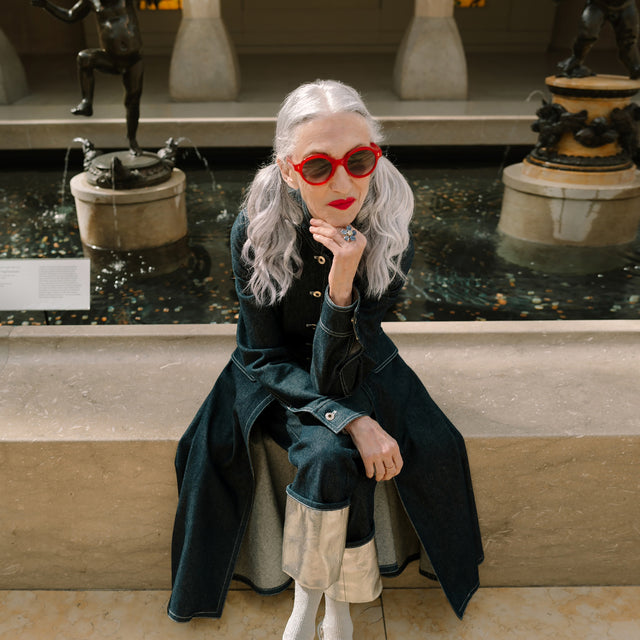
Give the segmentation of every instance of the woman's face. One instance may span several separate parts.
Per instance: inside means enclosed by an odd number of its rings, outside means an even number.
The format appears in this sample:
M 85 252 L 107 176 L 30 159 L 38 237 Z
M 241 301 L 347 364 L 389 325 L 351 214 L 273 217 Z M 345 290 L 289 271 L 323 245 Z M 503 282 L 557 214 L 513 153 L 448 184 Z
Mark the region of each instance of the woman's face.
M 361 208 L 369 189 L 371 175 L 360 178 L 352 177 L 343 166 L 338 166 L 334 174 L 325 184 L 313 185 L 307 183 L 291 165 L 300 163 L 309 156 L 320 153 L 330 156 L 335 159 L 341 159 L 350 151 L 358 147 L 371 145 L 370 131 L 367 121 L 357 113 L 338 113 L 315 119 L 298 127 L 295 146 L 288 161 L 278 161 L 283 177 L 289 186 L 299 191 L 312 216 L 325 221 L 336 227 L 344 227 L 354 221 Z

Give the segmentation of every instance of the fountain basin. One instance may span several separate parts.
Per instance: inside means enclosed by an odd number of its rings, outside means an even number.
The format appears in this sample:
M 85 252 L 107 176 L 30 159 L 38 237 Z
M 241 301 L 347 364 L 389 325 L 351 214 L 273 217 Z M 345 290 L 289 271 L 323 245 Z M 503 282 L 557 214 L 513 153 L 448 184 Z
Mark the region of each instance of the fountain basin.
M 184 193 L 186 181 L 185 175 L 180 169 L 174 169 L 170 179 L 160 184 L 145 188 L 121 190 L 106 189 L 89 184 L 86 173 L 75 175 L 70 182 L 71 191 L 75 199 L 80 233 L 83 244 L 93 248 L 125 251 L 158 247 L 176 242 L 187 234 L 186 206 Z
M 503 175 L 505 190 L 499 226 L 500 231 L 515 238 L 551 245 L 573 245 L 597 247 L 628 244 L 634 242 L 640 221 L 640 172 L 635 171 L 631 181 L 625 184 L 564 184 L 541 179 L 527 175 L 525 162 L 505 168 Z
M 634 169 L 606 174 L 607 183 L 589 182 L 571 177 L 574 172 L 562 171 L 563 176 L 570 176 L 564 183 L 548 179 L 547 175 L 526 160 L 508 167 L 503 171 L 504 193 L 498 229 L 500 235 L 496 252 L 504 259 L 514 264 L 549 273 L 563 273 L 569 275 L 592 274 L 616 269 L 628 263 L 628 257 L 637 235 L 640 222 L 640 172 Z M 619 182 L 610 177 L 617 173 L 620 178 Z M 598 174 L 590 173 L 592 179 Z
M 70 182 L 71 191 L 75 199 L 79 230 L 84 253 L 99 263 L 113 260 L 114 254 L 121 254 L 129 263 L 146 265 L 146 271 L 154 274 L 171 272 L 185 262 L 188 252 L 185 190 L 186 180 L 184 172 L 174 168 L 169 179 L 160 184 L 136 189 L 115 190 L 103 188 L 90 183 L 86 172 L 74 176 Z

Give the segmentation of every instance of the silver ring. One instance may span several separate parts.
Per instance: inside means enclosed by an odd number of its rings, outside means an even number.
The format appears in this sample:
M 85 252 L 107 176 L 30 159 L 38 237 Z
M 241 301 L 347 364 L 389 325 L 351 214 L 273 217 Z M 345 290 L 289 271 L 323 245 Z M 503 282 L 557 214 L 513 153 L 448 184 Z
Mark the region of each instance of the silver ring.
M 351 225 L 347 225 L 345 229 L 341 229 L 342 236 L 343 235 L 346 242 L 356 241 L 356 231 Z

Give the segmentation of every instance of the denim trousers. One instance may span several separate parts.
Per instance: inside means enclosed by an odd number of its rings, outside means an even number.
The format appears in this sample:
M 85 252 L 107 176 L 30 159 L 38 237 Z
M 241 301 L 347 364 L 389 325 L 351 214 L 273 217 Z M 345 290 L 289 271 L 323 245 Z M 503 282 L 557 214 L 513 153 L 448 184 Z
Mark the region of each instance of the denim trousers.
M 269 433 L 279 445 L 287 450 L 290 462 L 296 467 L 295 479 L 287 488 L 287 509 L 283 547 L 283 569 L 304 586 L 323 589 L 337 599 L 353 602 L 366 602 L 377 598 L 381 587 L 374 541 L 374 496 L 376 480 L 367 477 L 360 455 L 349 434 L 343 431 L 336 434 L 314 420 L 310 414 L 292 412 L 279 405 L 269 409 L 269 419 L 264 422 Z

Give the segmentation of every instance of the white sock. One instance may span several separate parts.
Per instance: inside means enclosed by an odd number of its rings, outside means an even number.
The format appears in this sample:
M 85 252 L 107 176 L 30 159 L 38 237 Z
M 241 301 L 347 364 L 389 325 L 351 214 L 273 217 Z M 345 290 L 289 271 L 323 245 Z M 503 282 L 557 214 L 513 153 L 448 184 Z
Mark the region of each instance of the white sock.
M 315 636 L 315 621 L 318 608 L 323 594 L 322 590 L 318 590 L 308 589 L 295 582 L 295 590 L 293 610 L 285 628 L 283 636 L 283 640 L 313 640 Z
M 336 640 L 352 640 L 353 636 L 353 625 L 350 614 L 349 602 L 336 601 L 325 594 L 325 615 L 322 623 L 322 627 L 325 639 Z

